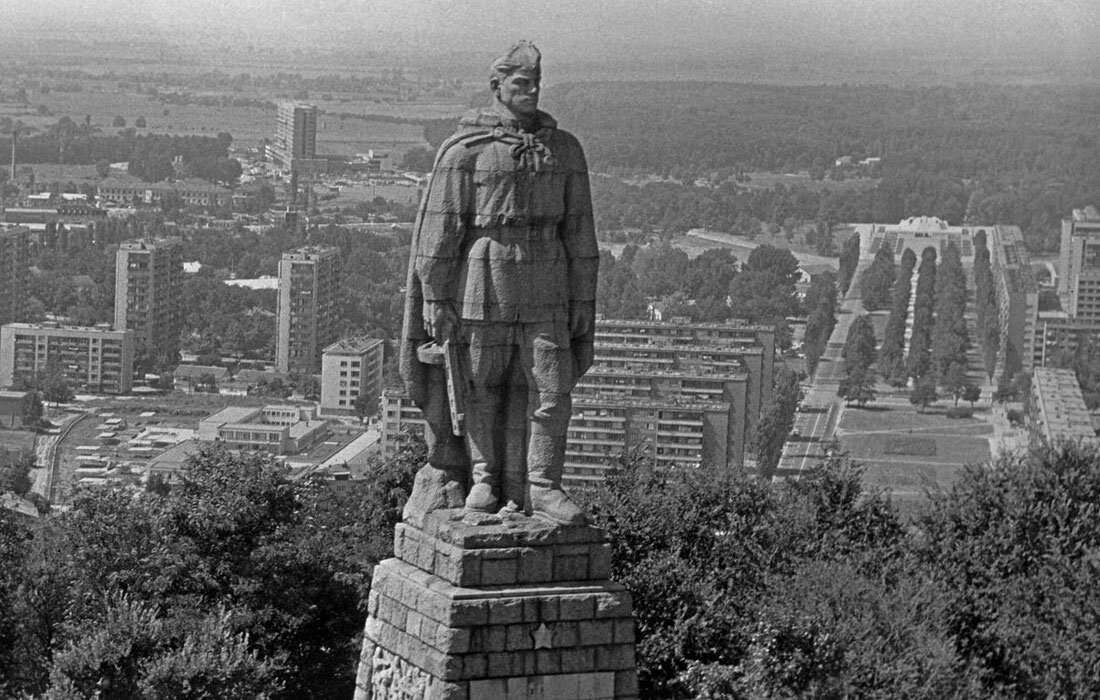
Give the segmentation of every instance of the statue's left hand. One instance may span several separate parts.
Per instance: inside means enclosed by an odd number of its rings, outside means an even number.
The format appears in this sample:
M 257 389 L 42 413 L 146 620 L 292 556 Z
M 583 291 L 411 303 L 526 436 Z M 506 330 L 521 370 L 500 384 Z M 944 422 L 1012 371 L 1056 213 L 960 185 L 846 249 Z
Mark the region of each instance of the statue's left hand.
M 591 339 L 593 331 L 594 317 L 595 315 L 594 304 L 590 302 L 579 302 L 570 304 L 570 314 L 569 325 L 570 337 L 574 339 L 579 338 Z
M 442 345 L 444 341 L 456 339 L 458 323 L 458 317 L 450 301 L 431 301 L 425 300 L 423 304 L 423 319 L 425 332 L 438 343 Z

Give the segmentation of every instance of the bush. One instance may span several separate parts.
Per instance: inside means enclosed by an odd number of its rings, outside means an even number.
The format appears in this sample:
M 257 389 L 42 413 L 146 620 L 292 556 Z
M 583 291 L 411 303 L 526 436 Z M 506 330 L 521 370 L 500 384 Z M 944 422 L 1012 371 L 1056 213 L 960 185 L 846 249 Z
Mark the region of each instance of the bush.
M 951 419 L 966 418 L 973 418 L 973 409 L 965 407 L 952 407 L 947 410 L 945 414 L 947 418 Z

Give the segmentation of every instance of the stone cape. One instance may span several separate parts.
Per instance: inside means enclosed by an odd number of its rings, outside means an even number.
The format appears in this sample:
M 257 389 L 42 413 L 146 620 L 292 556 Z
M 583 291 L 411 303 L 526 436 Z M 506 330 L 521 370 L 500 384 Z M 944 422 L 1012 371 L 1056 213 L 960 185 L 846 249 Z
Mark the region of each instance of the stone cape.
M 430 512 L 419 527 L 403 522 L 395 530 L 395 557 L 375 567 L 357 683 L 356 700 L 438 699 L 461 700 L 504 698 L 511 700 L 623 700 L 637 697 L 631 598 L 621 585 L 610 581 L 611 551 L 603 531 L 589 526 L 564 527 L 521 515 L 475 515 L 453 509 Z

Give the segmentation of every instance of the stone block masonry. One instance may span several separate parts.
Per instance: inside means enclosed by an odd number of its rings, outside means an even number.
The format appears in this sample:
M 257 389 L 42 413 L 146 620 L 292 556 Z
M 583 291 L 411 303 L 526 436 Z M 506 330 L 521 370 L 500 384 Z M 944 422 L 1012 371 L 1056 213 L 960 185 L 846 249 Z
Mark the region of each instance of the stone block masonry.
M 444 510 L 429 514 L 420 529 L 405 523 L 395 529 L 395 558 L 382 562 L 374 572 L 357 687 L 356 700 L 392 700 L 418 698 L 429 700 L 476 700 L 500 698 L 510 700 L 625 700 L 637 697 L 631 595 L 610 580 L 610 549 L 603 532 L 592 527 L 562 527 L 524 516 L 465 516 L 461 510 Z

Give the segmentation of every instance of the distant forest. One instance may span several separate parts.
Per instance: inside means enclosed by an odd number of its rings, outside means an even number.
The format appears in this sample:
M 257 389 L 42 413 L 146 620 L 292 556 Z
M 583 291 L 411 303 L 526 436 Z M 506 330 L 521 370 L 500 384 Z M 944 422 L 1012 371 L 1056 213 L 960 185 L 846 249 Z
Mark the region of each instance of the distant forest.
M 1100 88 L 970 86 L 950 87 L 825 86 L 793 87 L 692 82 L 628 83 L 592 82 L 553 86 L 545 107 L 584 143 L 592 170 L 622 176 L 652 174 L 681 181 L 634 187 L 596 182 L 603 227 L 630 226 L 645 218 L 662 230 L 707 226 L 726 228 L 742 214 L 775 223 L 788 216 L 804 220 L 895 222 L 907 216 L 927 214 L 945 217 L 950 223 L 1019 224 L 1031 250 L 1055 250 L 1060 220 L 1073 208 L 1100 201 Z M 882 157 L 876 174 L 882 180 L 872 189 L 810 191 L 803 186 L 784 187 L 780 195 L 745 193 L 743 174 L 752 171 L 810 171 L 816 177 L 842 176 L 833 166 L 836 157 Z M 708 188 L 691 185 L 701 177 L 710 181 Z

